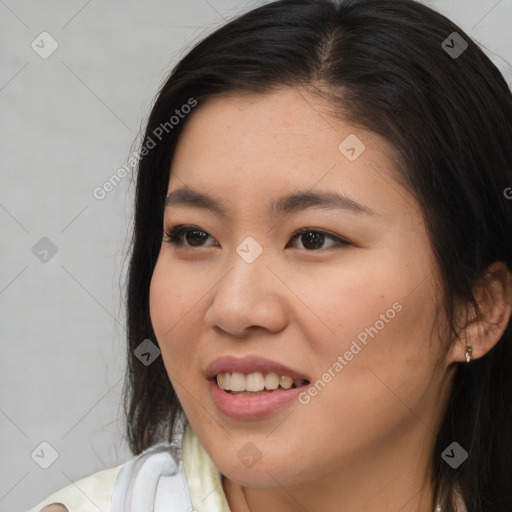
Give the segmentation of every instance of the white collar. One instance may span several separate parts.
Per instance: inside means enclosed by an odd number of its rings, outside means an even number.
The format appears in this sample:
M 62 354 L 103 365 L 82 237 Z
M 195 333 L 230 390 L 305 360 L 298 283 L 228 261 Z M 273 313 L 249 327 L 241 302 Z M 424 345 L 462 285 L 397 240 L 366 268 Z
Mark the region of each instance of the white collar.
M 119 472 L 113 491 L 110 512 L 117 512 L 146 512 L 150 510 L 157 512 L 166 512 L 171 509 L 176 511 L 215 512 L 231 512 L 222 484 L 222 476 L 188 423 L 181 439 L 181 444 L 161 442 L 152 446 L 124 465 Z M 441 512 L 441 507 L 437 506 L 433 512 Z M 458 504 L 462 512 L 464 508 L 460 500 Z
M 111 499 L 110 512 L 146 512 L 150 510 L 157 512 L 167 512 L 172 509 L 181 512 L 193 510 L 197 512 L 231 512 L 222 487 L 221 474 L 205 451 L 192 429 L 187 425 L 181 441 L 181 447 L 176 443 L 161 442 L 151 446 L 122 466 L 117 476 Z

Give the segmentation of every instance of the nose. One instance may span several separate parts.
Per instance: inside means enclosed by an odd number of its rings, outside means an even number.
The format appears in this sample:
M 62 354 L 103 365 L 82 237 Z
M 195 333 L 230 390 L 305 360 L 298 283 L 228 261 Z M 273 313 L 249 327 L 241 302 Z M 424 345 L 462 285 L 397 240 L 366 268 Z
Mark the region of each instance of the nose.
M 272 271 L 267 266 L 269 262 L 264 251 L 259 257 L 250 263 L 246 261 L 236 252 L 229 260 L 228 269 L 217 285 L 210 305 L 205 316 L 205 326 L 216 331 L 220 330 L 235 337 L 244 337 L 256 330 L 261 329 L 275 333 L 281 331 L 286 325 L 288 314 L 286 306 L 286 287 L 276 276 L 271 264 Z

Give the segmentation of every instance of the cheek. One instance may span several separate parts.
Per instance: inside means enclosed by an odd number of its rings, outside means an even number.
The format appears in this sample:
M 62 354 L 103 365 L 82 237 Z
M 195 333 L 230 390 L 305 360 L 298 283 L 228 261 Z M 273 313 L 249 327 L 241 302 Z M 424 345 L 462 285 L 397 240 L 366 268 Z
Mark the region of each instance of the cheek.
M 397 251 L 370 251 L 366 254 L 361 251 L 348 253 L 335 265 L 308 272 L 308 280 L 290 275 L 292 287 L 309 311 L 302 315 L 301 328 L 309 331 L 306 338 L 316 353 L 332 356 L 350 349 L 352 341 L 358 339 L 362 342 L 390 338 L 386 345 L 389 352 L 394 347 L 404 349 L 400 345 L 408 341 L 407 330 L 411 336 L 430 328 L 434 313 L 435 298 L 428 274 L 428 261 L 421 261 L 405 252 L 397 257 Z
M 197 315 L 201 315 L 202 299 L 205 290 L 200 280 L 191 279 L 190 275 L 180 270 L 176 264 L 170 264 L 166 262 L 165 257 L 157 261 L 151 282 L 149 297 L 151 322 L 161 351 L 161 355 L 168 377 L 187 416 L 194 418 L 198 403 L 204 399 L 204 379 L 200 371 L 201 366 L 198 360 L 200 352 L 197 348 L 198 341 L 201 337 L 201 328 L 203 324 L 199 321 Z
M 193 355 L 194 351 L 190 349 L 194 339 L 199 339 L 191 333 L 191 329 L 198 328 L 197 322 L 191 321 L 191 317 L 199 306 L 198 302 L 201 296 L 200 290 L 195 291 L 194 284 L 186 274 L 178 270 L 175 265 L 166 264 L 166 260 L 162 258 L 157 261 L 153 274 L 150 286 L 149 298 L 150 316 L 153 328 L 160 347 L 165 365 L 170 373 L 179 373 L 187 359 Z
M 208 284 L 208 278 L 195 277 L 189 270 L 184 270 L 175 262 L 171 262 L 167 255 L 161 254 L 155 267 L 151 281 L 149 297 L 150 301 L 150 317 L 156 334 L 162 336 L 163 343 L 169 338 L 174 338 L 174 334 L 188 326 L 196 325 L 190 319 L 201 307 L 201 299 Z
M 353 434 L 357 435 L 357 425 L 351 424 L 344 415 L 345 410 L 374 423 L 380 414 L 386 417 L 388 407 L 401 405 L 394 393 L 415 404 L 425 392 L 425 387 L 431 378 L 439 352 L 439 340 L 431 339 L 436 303 L 434 282 L 422 262 L 399 261 L 383 256 L 372 262 L 362 259 L 357 264 L 341 267 L 329 274 L 329 285 L 319 294 L 319 288 L 309 285 L 300 291 L 301 297 L 307 297 L 328 329 L 320 325 L 316 319 L 301 325 L 315 356 L 314 374 L 321 399 L 312 398 L 319 408 L 311 417 L 340 415 L 339 421 L 346 424 L 347 429 L 355 428 Z

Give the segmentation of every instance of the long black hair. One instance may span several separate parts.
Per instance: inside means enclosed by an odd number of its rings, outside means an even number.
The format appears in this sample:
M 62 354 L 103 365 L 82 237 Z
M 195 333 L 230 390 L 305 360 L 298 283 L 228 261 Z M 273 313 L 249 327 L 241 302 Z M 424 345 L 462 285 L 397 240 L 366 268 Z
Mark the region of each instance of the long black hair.
M 477 306 L 473 293 L 475 283 L 490 263 L 501 260 L 512 270 L 512 203 L 503 192 L 512 186 L 512 93 L 500 72 L 469 36 L 441 14 L 413 0 L 278 0 L 254 9 L 219 28 L 196 45 L 176 65 L 157 96 L 148 121 L 143 143 L 146 147 L 138 167 L 132 246 L 127 288 L 128 367 L 124 391 L 127 437 L 134 455 L 162 439 L 172 440 L 183 412 L 160 357 L 147 367 L 133 353 L 145 338 L 157 342 L 149 316 L 149 286 L 162 241 L 164 203 L 171 170 L 169 165 L 186 118 L 169 122 L 175 111 L 188 112 L 183 106 L 203 103 L 210 97 L 230 91 L 265 93 L 281 87 L 303 87 L 328 101 L 335 115 L 385 137 L 397 151 L 399 176 L 420 204 L 443 281 L 444 310 L 453 329 L 455 305 L 461 302 Z M 444 512 L 454 511 L 448 492 L 455 486 L 459 489 L 469 512 L 512 511 L 512 329 L 510 321 L 502 338 L 490 352 L 470 364 L 459 364 L 432 460 L 437 495 Z M 441 452 L 455 440 L 469 453 L 469 458 L 455 470 L 442 460 Z

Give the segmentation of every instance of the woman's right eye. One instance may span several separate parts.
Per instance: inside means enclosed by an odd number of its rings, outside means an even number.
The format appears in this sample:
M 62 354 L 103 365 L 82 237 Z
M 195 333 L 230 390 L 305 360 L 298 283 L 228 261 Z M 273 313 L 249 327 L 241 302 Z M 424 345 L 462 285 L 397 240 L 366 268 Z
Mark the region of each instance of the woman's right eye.
M 198 228 L 191 226 L 178 226 L 165 230 L 165 241 L 176 246 L 187 247 L 203 247 L 202 243 L 209 238 L 213 238 L 206 232 Z M 185 235 L 185 239 L 188 244 L 184 244 L 182 235 Z

